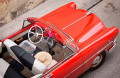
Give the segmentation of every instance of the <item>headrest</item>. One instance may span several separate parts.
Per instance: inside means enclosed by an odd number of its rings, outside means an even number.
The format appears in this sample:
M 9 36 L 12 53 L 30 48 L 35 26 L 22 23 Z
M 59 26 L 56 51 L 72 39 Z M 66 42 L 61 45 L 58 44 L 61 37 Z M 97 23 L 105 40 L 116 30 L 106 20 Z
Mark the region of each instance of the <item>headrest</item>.
M 9 47 L 17 45 L 16 43 L 9 39 L 6 39 L 3 43 L 7 46 L 5 47 Z

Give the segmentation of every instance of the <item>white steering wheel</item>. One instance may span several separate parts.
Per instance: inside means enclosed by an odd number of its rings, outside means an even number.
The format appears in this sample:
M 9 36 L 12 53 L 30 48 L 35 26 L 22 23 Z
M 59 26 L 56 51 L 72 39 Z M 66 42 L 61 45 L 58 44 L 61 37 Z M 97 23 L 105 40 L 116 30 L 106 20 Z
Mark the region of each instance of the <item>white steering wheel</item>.
M 37 25 L 35 25 L 31 27 L 28 32 L 28 38 L 31 43 L 36 44 L 40 42 L 41 42 L 41 41 L 43 37 L 43 31 L 41 27 Z M 31 36 L 32 36 L 32 37 L 31 38 Z

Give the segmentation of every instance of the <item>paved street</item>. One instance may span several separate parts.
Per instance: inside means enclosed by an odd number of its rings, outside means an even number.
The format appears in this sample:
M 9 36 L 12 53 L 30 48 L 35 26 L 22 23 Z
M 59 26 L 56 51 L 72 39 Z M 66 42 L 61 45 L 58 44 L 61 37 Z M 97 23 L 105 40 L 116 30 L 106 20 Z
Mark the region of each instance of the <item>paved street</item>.
M 21 28 L 23 19 L 27 18 L 28 17 L 41 17 L 46 14 L 63 5 L 72 1 L 73 1 L 77 4 L 77 8 L 81 8 L 86 9 L 87 5 L 89 7 L 94 2 L 99 1 L 97 0 L 47 0 L 43 3 L 42 3 L 37 7 L 28 12 L 27 12 L 20 16 L 16 18 L 16 19 L 9 23 L 4 26 L 3 25 L 0 29 L 0 34 L 1 32 L 0 37 L 1 37 L 5 36 L 12 32 L 13 32 L 17 29 Z M 104 64 L 103 65 L 103 66 L 96 70 L 91 72 L 89 71 L 82 75 L 80 78 L 120 78 L 120 33 L 117 37 L 117 46 L 115 50 L 110 54 L 107 53 L 107 57 Z M 103 22 L 107 27 L 115 26 L 119 28 L 120 31 L 120 0 L 104 0 L 98 4 L 91 9 L 89 10 L 92 10 Z

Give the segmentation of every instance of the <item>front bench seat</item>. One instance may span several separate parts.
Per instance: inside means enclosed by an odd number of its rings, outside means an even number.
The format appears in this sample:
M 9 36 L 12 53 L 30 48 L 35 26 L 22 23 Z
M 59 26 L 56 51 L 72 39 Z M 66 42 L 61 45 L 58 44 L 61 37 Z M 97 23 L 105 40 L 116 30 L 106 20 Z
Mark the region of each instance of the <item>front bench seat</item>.
M 30 45 L 29 46 L 33 47 L 35 51 L 34 50 L 33 56 L 37 54 L 39 52 L 43 50 L 41 50 L 37 47 L 35 47 L 37 46 L 33 44 L 27 40 L 22 41 L 19 45 L 21 47 L 25 50 L 27 51 L 29 51 L 25 49 L 28 49 L 24 46 L 22 45 L 26 43 L 29 44 L 26 46 Z M 56 60 L 52 59 L 52 61 L 50 65 L 46 67 L 48 68 L 48 69 L 55 65 L 57 62 Z
M 3 42 L 7 48 L 8 51 L 11 56 L 19 62 L 25 66 L 31 71 L 32 71 L 32 73 L 36 75 L 37 74 L 43 73 L 43 72 L 47 70 L 47 67 L 42 63 L 38 60 L 34 58 L 34 57 L 27 53 L 26 52 L 25 50 L 16 44 L 16 43 L 9 39 L 7 39 Z
M 12 68 L 10 64 L 9 66 L 9 63 L 8 63 L 4 60 L 1 58 L 0 59 L 0 78 L 25 78 L 23 75 Z

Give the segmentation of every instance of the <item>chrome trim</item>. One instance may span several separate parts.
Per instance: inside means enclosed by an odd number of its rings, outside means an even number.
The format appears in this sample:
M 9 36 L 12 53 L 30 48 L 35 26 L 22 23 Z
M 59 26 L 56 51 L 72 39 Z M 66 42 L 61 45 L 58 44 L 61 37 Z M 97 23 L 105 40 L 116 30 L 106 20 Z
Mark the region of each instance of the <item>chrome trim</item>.
M 111 50 L 106 50 L 110 53 L 114 52 L 113 51 L 116 47 L 117 43 L 116 39 L 114 39 L 113 46 L 109 49 Z
M 47 78 L 53 77 L 52 76 L 53 74 L 51 74 L 46 77 Z
M 77 50 L 73 48 L 68 44 L 67 44 L 63 46 L 63 48 L 67 48 L 66 47 L 73 51 L 75 54 L 77 51 Z
M 67 28 L 77 22 L 84 18 L 92 13 L 92 11 L 90 11 L 86 13 L 87 14 L 77 20 L 68 25 L 61 30 L 63 30 Z
M 111 49 L 110 47 L 109 53 L 112 53 L 113 51 L 116 47 L 117 43 L 116 38 L 113 43 L 115 45 L 113 45 Z
M 106 49 L 107 47 L 113 43 L 113 41 L 111 41 L 111 42 L 106 45 L 106 46 L 101 49 L 95 54 L 83 63 L 71 72 L 64 77 L 65 78 L 74 72 L 78 69 L 85 64 L 94 57 L 102 51 Z
M 109 50 L 109 54 L 110 52 L 111 54 L 116 47 L 116 42 L 113 47 Z
M 117 43 L 117 41 L 118 40 L 114 39 L 114 43 Z

